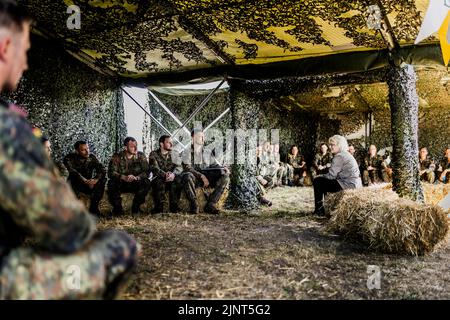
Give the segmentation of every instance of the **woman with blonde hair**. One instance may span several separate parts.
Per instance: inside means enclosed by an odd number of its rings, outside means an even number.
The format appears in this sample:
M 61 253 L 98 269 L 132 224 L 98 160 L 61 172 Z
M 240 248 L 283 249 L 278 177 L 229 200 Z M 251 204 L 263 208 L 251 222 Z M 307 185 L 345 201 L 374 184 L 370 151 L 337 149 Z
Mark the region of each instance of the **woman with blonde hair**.
M 326 214 L 323 205 L 324 196 L 328 193 L 335 193 L 347 189 L 362 188 L 362 183 L 359 170 L 358 165 L 355 159 L 348 151 L 348 143 L 344 136 L 335 135 L 329 139 L 330 148 L 333 155 L 331 166 L 327 174 L 317 176 L 313 181 L 315 201 L 315 209 L 314 214 L 322 216 Z

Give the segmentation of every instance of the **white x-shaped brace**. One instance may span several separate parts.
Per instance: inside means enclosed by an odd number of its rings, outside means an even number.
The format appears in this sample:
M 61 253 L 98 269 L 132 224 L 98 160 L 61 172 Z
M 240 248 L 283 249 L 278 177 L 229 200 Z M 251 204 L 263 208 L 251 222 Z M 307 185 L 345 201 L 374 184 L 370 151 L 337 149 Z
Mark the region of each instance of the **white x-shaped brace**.
M 204 99 L 184 123 L 180 121 L 170 109 L 151 91 L 149 89 L 149 93 L 153 99 L 154 99 L 179 126 L 175 131 L 171 133 L 171 136 L 175 136 L 180 130 L 184 130 L 190 138 L 191 136 L 190 130 L 186 128 L 186 124 L 203 108 L 212 97 L 217 90 L 222 86 L 225 81 L 226 80 L 222 80 L 220 84 Z M 227 114 L 231 110 L 228 108 L 208 125 L 203 131 L 205 133 L 211 128 Z M 189 145 L 189 143 L 185 145 L 176 139 L 180 144 L 182 146 L 182 150 L 186 149 Z M 164 127 L 165 131 L 167 131 Z

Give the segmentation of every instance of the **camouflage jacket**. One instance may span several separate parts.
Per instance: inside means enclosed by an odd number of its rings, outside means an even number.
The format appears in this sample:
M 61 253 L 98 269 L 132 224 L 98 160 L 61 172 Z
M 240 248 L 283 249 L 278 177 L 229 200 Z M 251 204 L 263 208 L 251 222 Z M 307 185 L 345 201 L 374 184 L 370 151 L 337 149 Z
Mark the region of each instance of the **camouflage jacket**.
M 287 159 L 287 163 L 289 164 L 294 168 L 299 168 L 306 169 L 306 166 L 304 157 L 301 155 L 297 155 L 295 158 L 292 154 L 288 154 Z
M 85 158 L 75 153 L 71 153 L 65 157 L 63 162 L 65 166 L 69 173 L 69 180 L 73 180 L 82 181 L 84 177 L 84 179 L 103 179 L 106 175 L 106 171 L 104 167 L 94 155 L 90 154 L 88 158 Z
M 363 165 L 363 170 L 368 170 L 366 169 L 370 166 L 374 168 L 376 170 L 380 170 L 385 167 L 385 162 L 384 162 L 382 157 L 378 155 L 374 156 L 376 157 L 371 157 L 368 155 L 367 155 L 364 160 Z
M 184 172 L 188 172 L 192 173 L 195 177 L 199 179 L 202 175 L 202 171 L 207 171 L 205 170 L 212 169 L 221 168 L 221 167 L 216 158 L 212 154 L 208 154 L 204 149 L 199 153 L 195 153 L 193 145 L 190 150 L 190 152 L 188 151 L 183 152 L 182 159 L 182 167 Z
M 450 170 L 450 162 L 445 158 L 441 160 L 439 164 L 438 172 L 442 172 L 447 169 Z
M 265 152 L 260 156 L 259 171 L 260 175 L 264 176 L 268 176 L 275 175 L 279 166 L 279 154 L 275 154 L 270 152 Z
M 324 155 L 320 153 L 317 153 L 313 161 L 313 166 L 316 171 L 320 171 L 319 169 L 319 165 L 323 166 L 328 168 L 331 167 L 332 157 L 331 153 L 328 152 Z
M 419 170 L 422 171 L 434 171 L 435 169 L 435 164 L 433 160 L 428 157 L 424 160 L 420 160 L 419 158 Z
M 174 173 L 178 167 L 172 160 L 172 153 L 170 152 L 165 155 L 165 156 L 161 153 L 161 149 L 157 149 L 159 150 L 152 151 L 149 156 L 149 161 L 150 169 L 154 176 L 159 176 L 157 177 L 163 178 L 168 171 Z
M 150 172 L 149 169 L 149 165 L 144 153 L 138 151 L 136 155 L 133 155 L 131 159 L 127 159 L 126 152 L 125 150 L 118 153 L 114 154 L 109 164 L 108 170 L 108 174 L 109 178 L 113 178 L 120 179 L 121 176 L 133 175 L 142 179 L 148 178 Z
M 6 103 L 0 101 L 0 257 L 6 254 L 12 249 L 20 246 L 27 236 L 32 237 L 37 246 L 42 250 L 50 252 L 69 253 L 77 250 L 85 245 L 91 238 L 95 231 L 95 225 L 93 221 L 82 202 L 78 201 L 70 186 L 58 175 L 53 163 L 45 152 L 40 139 L 33 135 L 31 127 L 25 118 L 8 110 Z

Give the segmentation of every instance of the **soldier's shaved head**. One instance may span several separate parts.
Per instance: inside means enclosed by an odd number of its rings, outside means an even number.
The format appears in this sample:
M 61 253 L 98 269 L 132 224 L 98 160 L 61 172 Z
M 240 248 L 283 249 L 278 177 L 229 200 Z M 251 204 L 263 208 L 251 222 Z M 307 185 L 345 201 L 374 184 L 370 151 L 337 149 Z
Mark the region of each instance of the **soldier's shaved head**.
M 30 47 L 29 33 L 30 31 L 31 20 L 25 9 L 17 5 L 16 1 L 8 0 L 2 0 L 0 3 L 0 90 L 15 90 L 21 78 L 24 71 L 28 69 L 27 54 Z

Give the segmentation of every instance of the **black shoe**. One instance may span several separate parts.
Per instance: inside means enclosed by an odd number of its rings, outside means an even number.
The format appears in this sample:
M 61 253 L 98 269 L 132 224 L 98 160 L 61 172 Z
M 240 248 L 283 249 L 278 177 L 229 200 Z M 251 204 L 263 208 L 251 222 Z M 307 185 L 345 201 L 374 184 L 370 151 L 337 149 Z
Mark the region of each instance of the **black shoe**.
M 219 214 L 220 212 L 218 208 L 217 208 L 215 204 L 209 203 L 205 206 L 204 211 L 205 213 L 214 214 Z
M 191 207 L 189 211 L 189 214 L 198 214 L 199 212 L 199 208 L 197 207 Z
M 157 206 L 155 207 L 151 210 L 151 213 L 152 215 L 161 214 L 163 213 L 163 207 Z
M 263 205 L 270 207 L 272 206 L 272 202 L 267 199 L 263 197 L 261 197 L 260 202 Z
M 170 212 L 173 213 L 178 213 L 182 210 L 177 206 L 171 206 L 170 208 Z
M 141 205 L 137 205 L 133 204 L 131 207 L 131 214 L 133 215 L 137 215 L 142 212 L 141 209 Z
M 99 209 L 98 206 L 92 206 L 89 208 L 89 212 L 94 215 L 96 216 L 100 216 L 100 214 L 101 214 Z
M 326 214 L 324 208 L 322 207 L 319 209 L 315 209 L 314 214 L 315 215 L 319 217 L 325 217 Z

